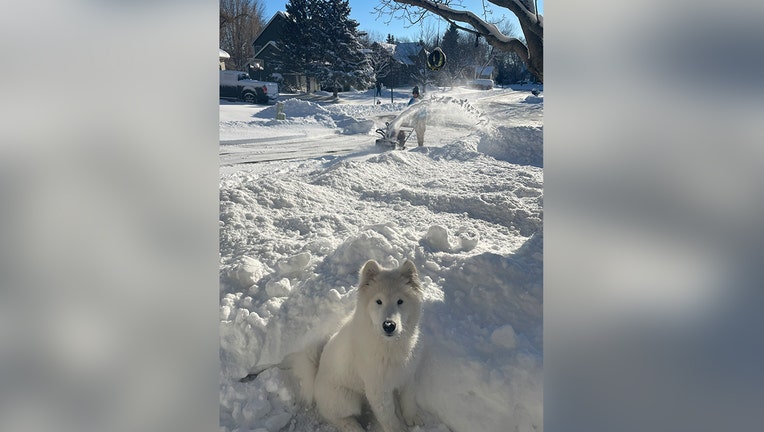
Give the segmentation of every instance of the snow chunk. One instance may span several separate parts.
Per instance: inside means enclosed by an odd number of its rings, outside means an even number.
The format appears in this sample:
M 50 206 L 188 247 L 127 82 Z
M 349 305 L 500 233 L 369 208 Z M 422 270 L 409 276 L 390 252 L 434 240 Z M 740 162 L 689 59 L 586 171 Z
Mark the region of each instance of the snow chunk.
M 254 285 L 263 277 L 267 274 L 268 268 L 258 260 L 247 256 L 242 256 L 240 260 L 229 272 L 228 276 L 234 283 L 243 288 L 248 288 Z
M 337 275 L 355 275 L 366 260 L 371 259 L 377 260 L 381 265 L 390 267 L 400 265 L 395 257 L 403 257 L 411 251 L 403 247 L 408 241 L 398 227 L 393 223 L 389 223 L 365 227 L 363 231 L 349 238 L 337 247 L 335 251 L 324 260 Z
M 510 349 L 515 348 L 517 343 L 516 336 L 515 332 L 511 325 L 506 325 L 497 329 L 492 333 L 490 338 L 493 343 L 502 347 Z
M 221 306 L 220 311 L 220 320 L 223 321 L 228 321 L 230 318 L 231 310 L 231 306 Z
M 477 246 L 479 239 L 479 234 L 476 230 L 463 228 L 456 232 L 457 238 L 453 239 L 449 237 L 448 229 L 438 225 L 433 225 L 428 230 L 421 243 L 435 252 L 450 252 L 455 253 L 464 251 L 465 252 L 471 251 Z
M 463 251 L 468 252 L 474 249 L 477 245 L 479 241 L 480 237 L 479 233 L 477 230 L 470 228 L 463 228 L 456 232 L 460 243 L 460 250 Z
M 312 256 L 309 252 L 302 252 L 283 261 L 279 261 L 276 266 L 280 274 L 287 276 L 300 276 L 310 263 Z
M 290 281 L 287 278 L 283 278 L 279 280 L 271 280 L 267 282 L 265 289 L 269 297 L 285 297 L 289 295 L 292 289 Z
M 328 298 L 333 301 L 336 302 L 340 302 L 342 298 L 342 295 L 335 289 L 333 288 L 329 290 L 328 294 Z
M 448 231 L 443 226 L 434 225 L 429 228 L 423 240 L 423 243 L 428 246 L 434 251 L 440 251 L 447 252 L 451 251 L 451 245 L 449 244 Z
M 271 405 L 267 399 L 261 400 L 253 400 L 247 403 L 242 410 L 242 414 L 245 420 L 250 423 L 262 418 L 271 411 Z

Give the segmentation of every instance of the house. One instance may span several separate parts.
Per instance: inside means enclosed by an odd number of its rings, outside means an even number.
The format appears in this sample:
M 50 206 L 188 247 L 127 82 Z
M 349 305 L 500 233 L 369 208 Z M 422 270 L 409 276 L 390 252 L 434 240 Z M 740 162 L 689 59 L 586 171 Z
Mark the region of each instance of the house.
M 374 46 L 380 47 L 386 51 L 390 56 L 400 64 L 407 67 L 426 64 L 427 52 L 420 43 L 406 42 L 394 44 L 375 42 L 371 45 Z
M 408 67 L 420 67 L 426 64 L 427 58 L 427 52 L 421 44 L 412 42 L 403 42 L 395 45 L 393 57 L 402 64 Z
M 253 52 L 255 53 L 255 57 L 259 58 L 258 55 L 263 49 L 269 46 L 277 49 L 277 42 L 281 42 L 282 35 L 289 20 L 288 15 L 282 11 L 278 11 L 268 22 L 263 28 L 253 42 Z
M 381 48 L 388 53 L 397 65 L 391 73 L 381 80 L 385 86 L 389 88 L 398 87 L 420 81 L 420 71 L 426 69 L 427 53 L 425 49 L 420 43 L 410 42 L 405 42 L 396 44 L 382 43 L 376 42 L 371 45 L 375 48 Z
M 275 69 L 276 61 L 285 55 L 281 48 L 281 42 L 289 17 L 286 12 L 278 11 L 267 23 L 252 43 L 254 55 L 249 61 L 248 68 L 251 75 L 255 73 L 260 80 L 275 80 L 290 90 L 310 93 L 317 90 L 318 86 L 315 78 L 308 77 L 298 71 L 293 73 L 284 73 Z

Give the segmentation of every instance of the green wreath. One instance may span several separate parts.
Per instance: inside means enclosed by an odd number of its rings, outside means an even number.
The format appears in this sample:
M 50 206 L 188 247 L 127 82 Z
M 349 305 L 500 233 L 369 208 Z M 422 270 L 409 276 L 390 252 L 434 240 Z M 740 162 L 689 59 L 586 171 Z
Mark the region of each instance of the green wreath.
M 446 61 L 446 56 L 444 52 L 437 46 L 427 57 L 427 65 L 429 69 L 436 71 L 440 69 L 445 65 Z

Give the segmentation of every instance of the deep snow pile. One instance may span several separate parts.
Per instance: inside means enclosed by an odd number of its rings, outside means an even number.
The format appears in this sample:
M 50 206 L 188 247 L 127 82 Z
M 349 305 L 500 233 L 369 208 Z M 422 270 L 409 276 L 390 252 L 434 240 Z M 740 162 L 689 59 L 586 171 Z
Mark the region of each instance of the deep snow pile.
M 416 262 L 427 294 L 422 323 L 427 352 L 418 381 L 417 401 L 426 414 L 426 425 L 413 431 L 542 431 L 542 199 L 543 171 L 538 167 L 511 163 L 478 150 L 489 142 L 494 154 L 501 151 L 500 124 L 441 145 L 350 157 L 261 164 L 257 168 L 222 176 L 220 188 L 221 323 L 220 430 L 293 431 L 334 431 L 312 410 L 296 405 L 288 373 L 272 368 L 250 383 L 237 382 L 256 365 L 277 362 L 312 338 L 328 333 L 354 307 L 358 270 L 367 259 L 375 259 L 385 266 L 395 266 L 406 257 Z M 303 110 L 300 117 L 317 119 L 329 127 L 338 127 L 333 116 L 338 112 L 301 101 L 293 104 Z M 523 139 L 539 147 L 542 135 L 530 133 Z M 462 123 L 474 123 L 473 113 L 463 108 Z
M 525 165 L 531 165 L 539 167 L 543 167 L 543 128 L 534 126 L 516 126 L 512 127 L 502 126 L 495 129 L 493 133 L 484 135 L 478 147 L 481 152 L 499 159 L 514 163 Z M 512 143 L 512 145 L 507 145 L 507 143 Z
M 312 102 L 292 98 L 283 102 L 283 111 L 286 116 L 286 120 L 282 121 L 273 120 L 266 124 L 282 126 L 294 123 L 301 124 L 313 122 L 330 129 L 339 128 L 343 134 L 355 134 L 368 133 L 371 129 L 373 125 L 373 121 L 348 115 L 339 110 L 330 110 Z M 274 105 L 259 112 L 255 116 L 259 118 L 270 119 L 275 119 L 278 108 Z

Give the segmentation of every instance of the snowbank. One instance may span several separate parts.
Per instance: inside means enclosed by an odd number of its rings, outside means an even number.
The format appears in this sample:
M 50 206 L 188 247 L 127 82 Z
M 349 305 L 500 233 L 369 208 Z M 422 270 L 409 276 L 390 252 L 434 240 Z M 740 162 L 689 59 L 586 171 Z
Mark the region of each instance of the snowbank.
M 482 152 L 498 159 L 513 163 L 524 165 L 530 165 L 543 168 L 543 127 L 519 126 L 513 127 L 501 126 L 496 129 L 494 133 L 485 135 L 478 146 L 478 151 Z
M 374 125 L 374 121 L 361 118 L 356 118 L 338 111 L 331 111 L 313 102 L 293 98 L 283 101 L 284 111 L 287 120 L 281 121 L 286 123 L 295 122 L 302 125 L 306 119 L 310 122 L 314 122 L 330 129 L 338 129 L 344 134 L 362 134 L 369 133 Z M 277 106 L 273 105 L 259 112 L 255 116 L 259 118 L 267 118 L 276 119 Z M 279 122 L 274 120 L 273 124 L 278 124 Z
M 432 124 L 441 125 L 433 145 L 404 151 L 361 152 L 347 156 L 263 164 L 222 176 L 220 187 L 220 338 L 220 430 L 295 431 L 333 431 L 313 410 L 296 405 L 294 385 L 286 371 L 271 368 L 249 383 L 237 382 L 257 365 L 277 362 L 314 338 L 330 333 L 354 307 L 358 270 L 367 259 L 375 259 L 385 266 L 394 266 L 409 257 L 420 270 L 426 301 L 421 325 L 426 354 L 417 385 L 417 401 L 425 413 L 425 425 L 411 430 L 417 432 L 516 431 L 521 432 L 542 431 L 542 321 L 543 299 L 542 224 L 543 172 L 540 167 L 509 162 L 507 146 L 540 147 L 541 127 L 520 128 L 501 124 L 488 126 L 479 110 L 463 99 L 452 98 L 429 109 Z M 325 107 L 306 101 L 286 100 L 285 111 L 296 125 L 314 122 L 338 129 L 342 118 L 363 119 L 362 114 L 404 107 L 336 104 Z M 275 115 L 275 107 L 268 107 L 255 116 L 262 119 Z

